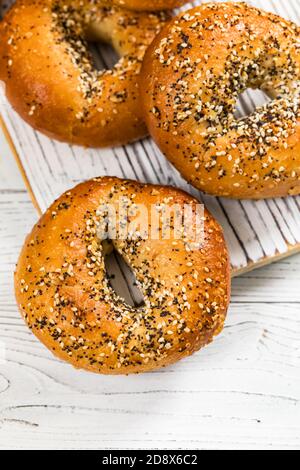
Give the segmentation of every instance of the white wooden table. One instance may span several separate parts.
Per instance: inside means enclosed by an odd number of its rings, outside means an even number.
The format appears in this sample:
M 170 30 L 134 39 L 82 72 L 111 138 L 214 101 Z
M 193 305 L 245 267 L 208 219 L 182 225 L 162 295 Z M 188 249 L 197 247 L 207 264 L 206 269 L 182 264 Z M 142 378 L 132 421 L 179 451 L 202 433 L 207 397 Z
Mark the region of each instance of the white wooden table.
M 221 448 L 286 448 L 300 448 L 300 256 L 293 257 L 268 267 L 234 279 L 232 302 L 225 330 L 212 345 L 190 358 L 161 372 L 129 377 L 105 377 L 77 371 L 53 358 L 49 352 L 37 341 L 24 324 L 18 313 L 13 294 L 13 273 L 14 265 L 24 237 L 38 217 L 30 200 L 9 149 L 1 134 L 0 144 L 0 341 L 6 357 L 0 362 L 0 448 L 85 448 L 111 449 L 118 448 L 195 448 L 200 449 Z

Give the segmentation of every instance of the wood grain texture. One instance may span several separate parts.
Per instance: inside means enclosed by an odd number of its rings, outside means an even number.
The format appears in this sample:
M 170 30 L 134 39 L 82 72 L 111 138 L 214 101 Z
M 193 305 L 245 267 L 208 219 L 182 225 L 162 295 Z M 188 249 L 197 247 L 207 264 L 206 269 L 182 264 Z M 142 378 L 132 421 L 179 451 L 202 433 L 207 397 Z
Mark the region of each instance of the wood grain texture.
M 35 338 L 24 324 L 18 313 L 13 294 L 13 272 L 16 260 L 25 236 L 39 216 L 32 205 L 8 145 L 0 130 L 0 354 L 5 349 L 5 357 L 0 358 L 0 449 L 38 448 L 61 449 L 169 448 L 226 449 L 300 449 L 300 254 L 260 270 L 256 270 L 234 279 L 232 301 L 225 329 L 213 344 L 190 358 L 168 369 L 145 375 L 129 377 L 104 377 L 76 371 L 69 366 L 56 360 Z M 216 212 L 221 211 L 219 203 L 213 202 Z M 289 4 L 296 6 L 300 4 L 294 1 Z

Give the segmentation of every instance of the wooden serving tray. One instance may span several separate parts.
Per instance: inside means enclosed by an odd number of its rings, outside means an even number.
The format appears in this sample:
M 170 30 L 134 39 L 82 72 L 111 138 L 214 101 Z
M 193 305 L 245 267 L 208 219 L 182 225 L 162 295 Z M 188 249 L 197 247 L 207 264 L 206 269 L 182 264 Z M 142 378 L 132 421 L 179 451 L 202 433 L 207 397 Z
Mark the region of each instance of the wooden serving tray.
M 300 251 L 300 196 L 258 201 L 239 201 L 212 197 L 202 194 L 187 184 L 161 154 L 150 138 L 124 147 L 94 150 L 81 148 L 64 144 L 51 140 L 30 128 L 11 108 L 1 90 L 0 97 L 0 123 L 10 144 L 12 152 L 17 161 L 33 201 L 39 212 L 43 212 L 61 193 L 83 180 L 102 175 L 111 175 L 139 180 L 146 182 L 175 185 L 191 193 L 202 200 L 223 226 L 231 256 L 232 272 L 235 276 L 283 258 Z M 300 9 L 299 0 L 255 0 L 248 3 L 274 12 L 300 23 Z M 265 98 L 260 92 L 248 92 L 242 96 L 239 105 L 239 112 L 243 114 L 251 112 L 254 106 L 262 103 Z M 108 47 L 98 45 L 97 50 L 100 60 L 105 67 L 111 65 L 113 57 Z

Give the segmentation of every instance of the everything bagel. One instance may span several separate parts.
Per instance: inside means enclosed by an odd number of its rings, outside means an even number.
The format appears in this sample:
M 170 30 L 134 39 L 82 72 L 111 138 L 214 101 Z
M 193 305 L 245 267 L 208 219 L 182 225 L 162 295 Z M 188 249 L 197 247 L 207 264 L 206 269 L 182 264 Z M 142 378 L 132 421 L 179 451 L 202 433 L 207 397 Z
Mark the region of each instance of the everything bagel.
M 188 181 L 196 187 L 210 194 L 238 198 L 265 198 L 300 194 L 300 29 L 296 25 L 277 16 L 249 6 L 243 3 L 211 3 L 189 10 L 171 21 L 156 38 L 146 54 L 141 75 L 141 84 L 147 83 L 147 87 L 141 86 L 147 124 L 152 136 L 162 151 Z M 273 99 L 250 115 L 239 119 L 234 116 L 237 97 L 248 88 L 262 89 Z
M 5 83 L 7 97 L 15 109 L 31 126 L 53 138 L 70 143 L 93 147 L 100 147 L 121 144 L 138 139 L 147 133 L 142 116 L 137 80 L 145 50 L 168 18 L 167 13 L 141 13 L 115 8 L 100 7 L 101 2 L 97 0 L 67 0 L 63 1 L 45 0 L 18 0 L 0 24 L 0 80 Z M 87 40 L 110 42 L 121 58 L 112 70 L 97 71 L 87 47 Z
M 131 9 L 137 11 L 151 11 L 172 9 L 183 5 L 189 1 L 187 0 L 102 0 L 103 4 L 114 5 L 128 9 Z
M 165 239 L 159 236 L 146 237 L 138 230 L 132 232 L 136 237 L 120 237 L 119 229 L 111 243 L 133 270 L 145 300 L 144 306 L 137 308 L 129 306 L 113 291 L 106 276 L 104 260 L 107 241 L 100 230 L 107 222 L 107 207 L 115 207 L 121 224 L 134 222 L 137 216 L 135 208 L 141 204 L 149 213 L 154 209 L 158 215 L 175 203 L 177 211 L 187 205 L 192 208 L 191 225 L 195 224 L 198 201 L 187 194 L 175 188 L 141 184 L 137 182 L 105 177 L 84 183 L 61 196 L 45 213 L 27 238 L 18 263 L 15 278 L 16 297 L 21 313 L 31 330 L 57 357 L 70 363 L 75 367 L 106 374 L 123 374 L 143 372 L 170 364 L 192 353 L 208 343 L 222 330 L 230 295 L 230 283 L 228 255 L 221 228 L 208 212 L 201 214 L 204 225 L 201 243 L 192 249 L 188 239 L 175 237 L 174 218 L 170 217 L 170 236 Z M 126 209 L 124 219 L 120 211 Z M 151 230 L 151 221 L 145 225 Z

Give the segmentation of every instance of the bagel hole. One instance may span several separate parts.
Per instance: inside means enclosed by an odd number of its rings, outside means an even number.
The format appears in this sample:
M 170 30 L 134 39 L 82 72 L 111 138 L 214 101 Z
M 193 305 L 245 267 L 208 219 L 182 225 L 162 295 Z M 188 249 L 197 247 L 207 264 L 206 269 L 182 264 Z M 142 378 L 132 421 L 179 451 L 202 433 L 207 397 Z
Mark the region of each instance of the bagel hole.
M 255 89 L 248 88 L 244 92 L 240 94 L 237 101 L 234 115 L 237 120 L 250 115 L 254 112 L 256 108 L 264 105 L 271 101 L 271 100 L 266 93 L 259 89 Z
M 116 249 L 110 243 L 110 249 L 106 249 L 105 262 L 106 273 L 112 288 L 118 296 L 124 299 L 127 304 L 133 307 L 139 308 L 144 305 L 144 298 L 142 293 L 138 287 L 136 282 L 136 278 L 134 273 Z
M 11 5 L 10 6 L 11 2 L 7 1 L 2 2 L 2 5 L 0 0 L 0 20 L 2 20 L 4 16 L 4 15 Z
M 93 62 L 95 69 L 99 71 L 112 69 L 119 60 L 120 58 L 116 51 L 110 44 L 102 42 L 88 42 L 88 46 Z

